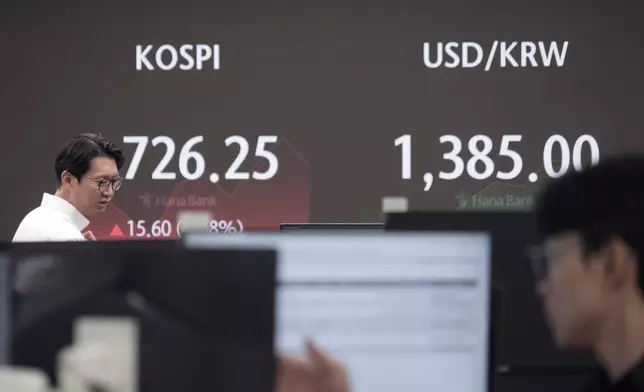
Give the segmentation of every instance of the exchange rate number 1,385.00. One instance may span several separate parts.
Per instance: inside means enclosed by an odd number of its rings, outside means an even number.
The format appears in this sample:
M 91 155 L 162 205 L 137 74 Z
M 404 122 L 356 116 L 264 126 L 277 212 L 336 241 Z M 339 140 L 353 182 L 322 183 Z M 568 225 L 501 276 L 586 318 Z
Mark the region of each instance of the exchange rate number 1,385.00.
M 512 169 L 506 172 L 500 170 L 495 172 L 495 164 L 491 156 L 494 149 L 494 143 L 491 137 L 484 135 L 474 135 L 467 142 L 467 148 L 471 156 L 466 162 L 462 157 L 463 143 L 457 135 L 443 135 L 439 137 L 439 143 L 450 145 L 450 150 L 442 155 L 443 159 L 451 162 L 453 167 L 452 171 L 442 171 L 438 172 L 438 178 L 444 180 L 456 180 L 464 174 L 475 180 L 485 180 L 494 177 L 500 180 L 512 180 L 519 177 L 523 169 L 523 160 L 520 154 L 514 148 L 513 144 L 521 142 L 522 135 L 502 135 L 500 146 L 496 155 L 512 161 Z M 593 136 L 585 134 L 580 136 L 571 143 L 562 135 L 555 134 L 550 136 L 543 145 L 542 156 L 542 162 L 544 170 L 548 177 L 553 178 L 561 177 L 572 167 L 578 171 L 583 169 L 584 156 L 583 151 L 588 147 L 590 164 L 594 165 L 598 163 L 600 154 L 598 143 Z M 401 179 L 412 179 L 412 142 L 411 135 L 407 134 L 396 138 L 393 144 L 401 149 Z M 431 189 L 435 176 L 430 172 L 426 172 L 423 177 L 425 191 Z M 561 160 L 555 168 L 557 162 L 553 160 L 553 151 L 556 146 L 560 149 Z M 528 175 L 529 182 L 535 182 L 538 177 L 537 173 L 533 172 Z

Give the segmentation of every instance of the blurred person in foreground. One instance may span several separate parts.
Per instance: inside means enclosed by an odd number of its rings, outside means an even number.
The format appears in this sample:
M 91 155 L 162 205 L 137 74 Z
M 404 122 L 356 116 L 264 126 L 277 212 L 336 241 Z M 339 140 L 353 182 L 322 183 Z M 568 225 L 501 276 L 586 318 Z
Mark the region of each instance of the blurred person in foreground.
M 551 183 L 539 197 L 536 210 L 537 227 L 542 245 L 533 260 L 538 279 L 537 291 L 543 301 L 544 311 L 555 342 L 559 348 L 591 350 L 602 371 L 588 382 L 585 391 L 644 391 L 644 229 L 644 157 L 623 157 L 604 161 L 598 165 L 578 173 L 571 173 Z
M 590 392 L 644 392 L 644 229 L 644 157 L 625 157 L 607 160 L 585 171 L 569 173 L 548 185 L 537 200 L 535 214 L 541 244 L 533 255 L 533 264 L 538 277 L 537 292 L 543 301 L 544 311 L 555 342 L 562 349 L 591 350 L 602 369 L 589 380 L 583 391 Z M 313 346 L 309 345 L 308 356 L 298 359 L 283 359 L 280 365 L 278 379 L 278 392 L 346 392 L 348 388 L 347 374 L 338 362 L 322 354 Z
M 113 144 L 98 134 L 85 133 L 73 137 L 64 143 L 55 161 L 54 168 L 57 184 L 56 194 L 44 193 L 41 205 L 27 214 L 20 224 L 13 238 L 13 242 L 35 242 L 96 240 L 90 231 L 83 232 L 92 216 L 105 211 L 114 194 L 122 186 L 123 178 L 118 174 L 124 163 L 123 152 Z

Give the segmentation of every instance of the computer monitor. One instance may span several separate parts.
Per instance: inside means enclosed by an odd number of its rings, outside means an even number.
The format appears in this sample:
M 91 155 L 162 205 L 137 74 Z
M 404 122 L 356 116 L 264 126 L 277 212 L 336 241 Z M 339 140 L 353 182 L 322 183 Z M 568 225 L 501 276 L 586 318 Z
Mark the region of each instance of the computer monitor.
M 306 336 L 311 336 L 324 348 L 348 365 L 354 392 L 424 392 L 428 391 L 481 392 L 488 390 L 489 354 L 490 240 L 484 233 L 387 234 L 383 232 L 358 232 L 328 233 L 313 232 L 292 234 L 220 236 L 198 235 L 183 238 L 188 248 L 247 248 L 275 246 L 279 253 L 277 311 L 277 347 L 280 352 L 299 352 Z
M 14 264 L 15 305 L 11 351 L 13 364 L 41 368 L 55 379 L 55 360 L 61 349 L 71 344 L 73 324 L 81 315 L 128 316 L 138 320 L 140 331 L 138 374 L 140 392 L 163 392 L 215 390 L 228 391 L 272 391 L 274 383 L 274 329 L 275 251 L 267 248 L 252 250 L 186 250 L 171 246 L 156 250 L 145 244 L 145 250 L 137 250 L 134 244 L 67 243 L 63 244 L 30 244 L 18 246 L 7 253 Z
M 297 231 L 344 231 L 348 230 L 357 231 L 384 231 L 384 224 L 380 223 L 288 223 L 286 224 L 280 224 L 280 231 L 284 232 Z
M 461 232 L 484 231 L 491 233 L 492 242 L 493 282 L 501 285 L 504 290 L 503 300 L 502 325 L 503 330 L 498 339 L 497 359 L 500 364 L 506 365 L 506 372 L 529 374 L 541 373 L 572 374 L 587 373 L 593 370 L 593 361 L 585 355 L 577 353 L 565 353 L 554 347 L 544 319 L 541 305 L 535 291 L 535 281 L 527 251 L 535 239 L 533 216 L 529 213 L 509 212 L 409 212 L 387 214 L 385 231 L 426 231 L 431 232 L 436 230 Z

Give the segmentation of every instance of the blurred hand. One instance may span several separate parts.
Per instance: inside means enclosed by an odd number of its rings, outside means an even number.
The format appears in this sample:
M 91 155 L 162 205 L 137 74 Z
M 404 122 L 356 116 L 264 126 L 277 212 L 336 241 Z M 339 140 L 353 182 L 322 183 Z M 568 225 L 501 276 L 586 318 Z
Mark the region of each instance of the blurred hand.
M 83 233 L 84 238 L 89 241 L 97 241 L 97 240 L 91 231 L 87 231 Z
M 326 354 L 311 342 L 307 342 L 307 352 L 305 358 L 293 357 L 280 357 L 278 361 L 277 387 L 276 392 L 350 392 L 348 375 L 344 365 Z

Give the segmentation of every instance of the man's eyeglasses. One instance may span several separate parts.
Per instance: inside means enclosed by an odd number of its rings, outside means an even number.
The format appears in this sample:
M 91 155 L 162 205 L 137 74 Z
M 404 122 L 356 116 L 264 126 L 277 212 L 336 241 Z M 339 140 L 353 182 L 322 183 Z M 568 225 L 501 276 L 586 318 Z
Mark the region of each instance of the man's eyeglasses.
M 563 262 L 569 255 L 570 249 L 561 247 L 551 247 L 548 249 L 543 246 L 534 246 L 528 248 L 528 256 L 530 260 L 532 270 L 537 280 L 540 281 L 548 278 L 551 269 Z
M 119 190 L 123 182 L 123 177 L 118 176 L 110 179 L 106 178 L 101 179 L 89 178 L 98 185 L 99 190 L 102 192 L 107 192 L 110 186 L 114 192 Z
M 530 261 L 530 265 L 533 272 L 537 280 L 541 280 L 545 278 L 548 274 L 548 261 L 544 250 L 542 246 L 530 246 L 526 252 Z

